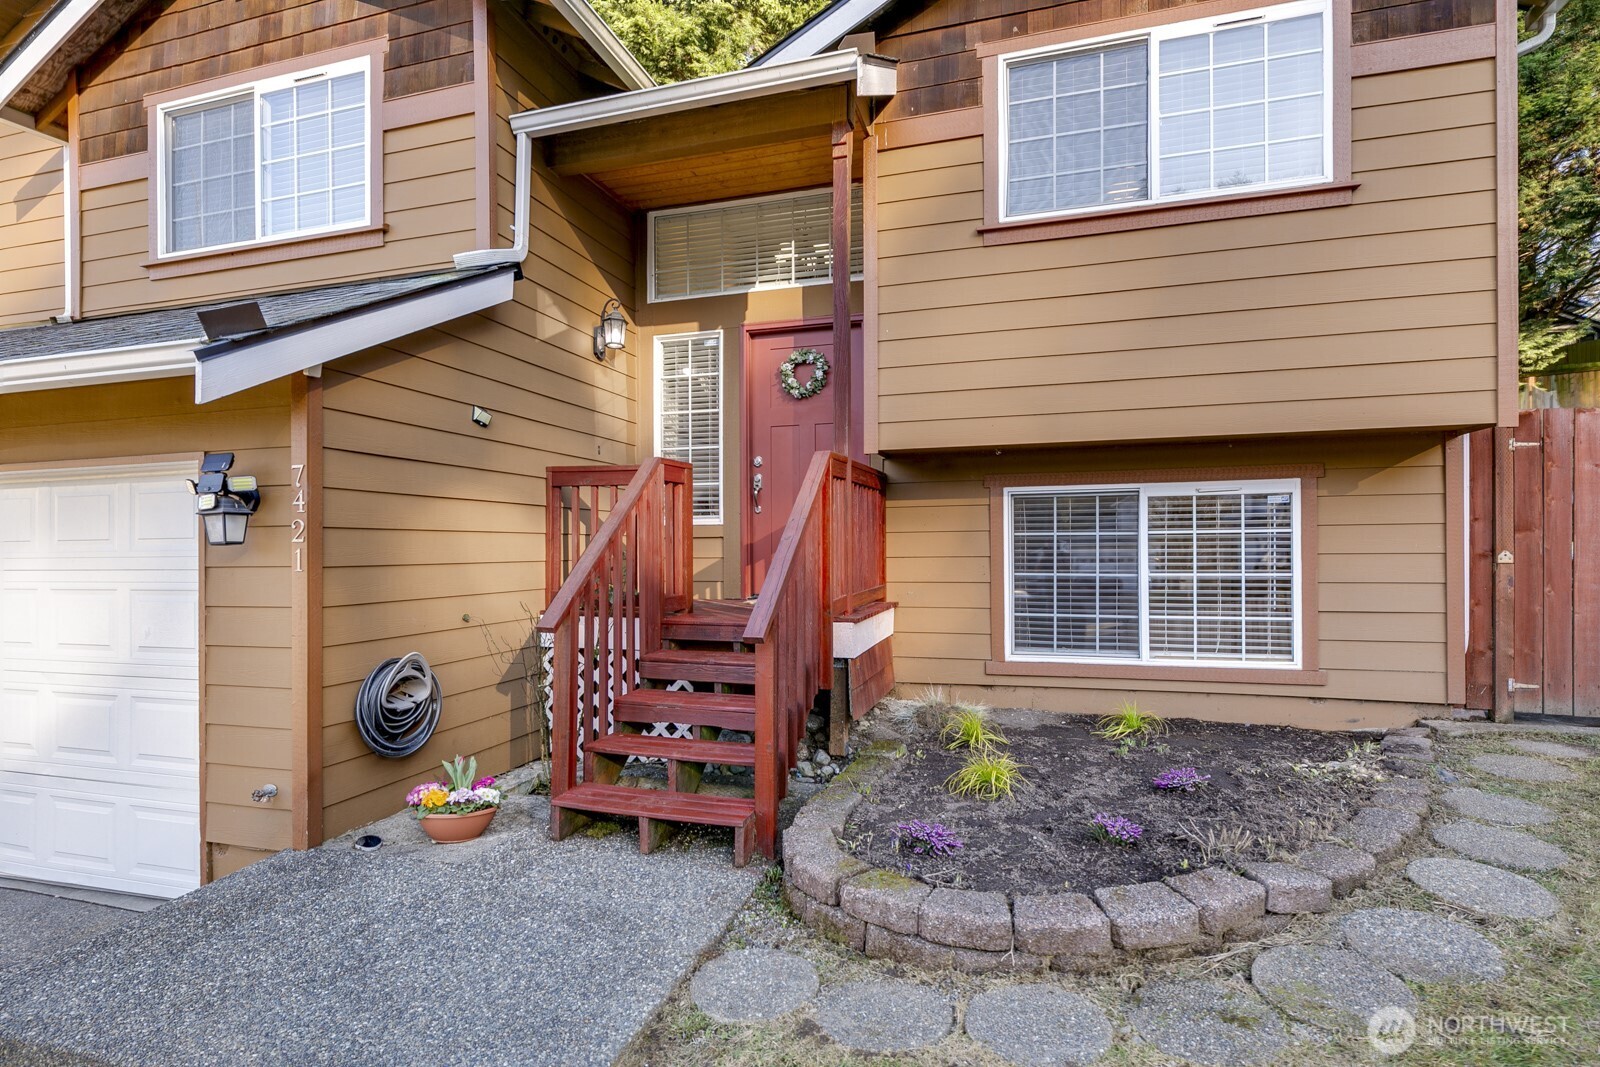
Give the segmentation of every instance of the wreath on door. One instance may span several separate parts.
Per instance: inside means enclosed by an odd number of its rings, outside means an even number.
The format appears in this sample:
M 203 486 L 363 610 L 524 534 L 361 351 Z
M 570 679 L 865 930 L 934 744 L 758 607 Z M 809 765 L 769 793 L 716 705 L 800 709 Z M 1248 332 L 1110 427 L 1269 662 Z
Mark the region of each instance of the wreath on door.
M 820 393 L 827 384 L 830 367 L 827 357 L 816 349 L 807 348 L 797 350 L 781 364 L 779 370 L 780 386 L 787 395 L 798 400 L 810 398 Z M 801 365 L 811 365 L 814 373 L 804 385 L 797 379 L 796 370 Z

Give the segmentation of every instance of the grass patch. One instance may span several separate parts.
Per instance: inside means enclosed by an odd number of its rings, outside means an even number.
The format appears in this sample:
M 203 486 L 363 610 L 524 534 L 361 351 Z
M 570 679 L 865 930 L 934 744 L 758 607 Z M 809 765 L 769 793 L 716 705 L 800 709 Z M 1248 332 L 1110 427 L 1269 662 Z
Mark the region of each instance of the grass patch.
M 1164 720 L 1155 714 L 1141 710 L 1135 702 L 1128 701 L 1121 704 L 1116 711 L 1097 720 L 1095 735 L 1104 739 L 1127 746 L 1134 747 L 1145 745 L 1151 740 L 1166 733 L 1168 728 Z
M 952 794 L 987 800 L 992 800 L 1011 795 L 1015 788 L 1023 784 L 1022 767 L 1011 757 L 991 749 L 973 750 L 966 763 L 946 779 L 946 785 Z

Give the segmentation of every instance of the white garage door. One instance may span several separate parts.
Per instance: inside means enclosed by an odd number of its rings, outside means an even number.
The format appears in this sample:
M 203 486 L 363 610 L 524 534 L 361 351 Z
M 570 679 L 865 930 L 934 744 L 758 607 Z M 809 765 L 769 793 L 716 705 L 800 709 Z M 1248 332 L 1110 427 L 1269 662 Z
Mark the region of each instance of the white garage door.
M 193 499 L 183 481 L 193 469 L 143 466 L 0 475 L 0 875 L 161 896 L 175 896 L 199 884 L 197 545 Z

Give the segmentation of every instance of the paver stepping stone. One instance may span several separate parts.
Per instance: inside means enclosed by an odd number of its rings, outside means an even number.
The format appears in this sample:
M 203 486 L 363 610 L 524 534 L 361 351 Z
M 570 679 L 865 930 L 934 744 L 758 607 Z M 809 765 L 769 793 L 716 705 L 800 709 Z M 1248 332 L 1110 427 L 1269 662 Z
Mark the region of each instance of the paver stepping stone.
M 1541 871 L 1561 868 L 1568 865 L 1570 858 L 1563 850 L 1526 832 L 1468 821 L 1461 821 L 1434 827 L 1432 837 L 1438 844 L 1475 860 L 1499 866 Z
M 1381 1009 L 1396 1007 L 1415 1012 L 1417 1000 L 1403 982 L 1357 953 L 1336 949 L 1301 946 L 1286 946 L 1266 950 L 1255 959 L 1250 977 L 1258 992 L 1291 1016 L 1329 1029 L 1345 1032 L 1365 1033 L 1370 1017 Z
M 1526 754 L 1564 760 L 1586 760 L 1600 758 L 1600 751 L 1593 748 L 1581 747 L 1552 742 L 1523 739 L 1513 739 L 1508 742 L 1513 747 Z
M 1525 919 L 1543 919 L 1555 914 L 1559 904 L 1553 895 L 1530 879 L 1479 862 L 1450 858 L 1430 857 L 1412 861 L 1406 868 L 1406 877 L 1427 892 L 1447 902 L 1478 914 Z
M 730 951 L 705 964 L 691 979 L 690 994 L 698 1009 L 720 1022 L 742 1022 L 775 1019 L 802 1006 L 816 994 L 819 984 L 815 969 L 809 961 L 788 952 L 758 948 Z
M 916 982 L 897 980 L 854 982 L 825 990 L 817 1002 L 818 1020 L 823 1030 L 838 1043 L 859 1051 L 876 1052 L 906 1051 L 934 1043 L 950 1033 L 954 1019 L 953 1005 L 947 996 Z
M 1343 920 L 1341 930 L 1350 947 L 1373 962 L 1406 979 L 1423 982 L 1463 984 L 1500 979 L 1505 972 L 1501 951 L 1478 931 L 1462 923 L 1420 911 L 1386 908 L 1354 911 Z
M 1210 981 L 1199 980 L 1179 982 L 1156 982 L 1142 988 L 1128 1016 L 1142 1039 L 1168 1055 L 1203 1064 L 1224 1065 L 1282 1062 L 1281 1054 L 1293 1040 L 1280 1017 L 1257 996 Z
M 967 1034 L 1012 1062 L 1027 1067 L 1050 1067 L 1091 1064 L 1107 1053 L 1113 1042 L 1113 1028 L 1103 1013 L 1087 998 L 1045 985 L 1018 985 L 993 989 L 976 995 L 968 1004 L 965 1020 Z
M 1502 755 L 1479 755 L 1471 761 L 1474 767 L 1494 775 L 1512 780 L 1530 782 L 1558 782 L 1574 780 L 1577 776 L 1571 770 L 1546 760 L 1528 756 Z
M 1512 826 L 1541 825 L 1554 821 L 1557 815 L 1551 809 L 1514 797 L 1485 792 L 1474 788 L 1461 787 L 1447 790 L 1442 796 L 1444 803 L 1463 815 L 1483 821 Z

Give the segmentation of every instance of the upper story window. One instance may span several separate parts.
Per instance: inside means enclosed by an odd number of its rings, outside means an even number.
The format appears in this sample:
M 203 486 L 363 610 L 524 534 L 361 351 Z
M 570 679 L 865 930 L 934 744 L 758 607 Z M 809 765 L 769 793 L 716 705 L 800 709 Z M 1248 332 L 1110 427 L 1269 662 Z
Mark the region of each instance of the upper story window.
M 1331 24 L 1323 0 L 1305 0 L 1269 8 L 1180 23 L 1134 34 L 1013 54 L 1001 59 L 1003 171 L 1002 217 L 1019 219 L 1329 180 L 1332 175 Z
M 357 59 L 312 72 L 268 80 L 246 87 L 161 107 L 157 122 L 161 255 L 225 249 L 254 242 L 330 232 L 370 224 L 370 67 L 367 59 Z
M 828 282 L 832 276 L 831 226 L 832 194 L 829 188 L 651 213 L 649 225 L 651 301 L 662 301 L 743 292 L 751 290 Z M 852 277 L 862 270 L 862 207 L 860 186 L 855 186 L 851 196 Z

